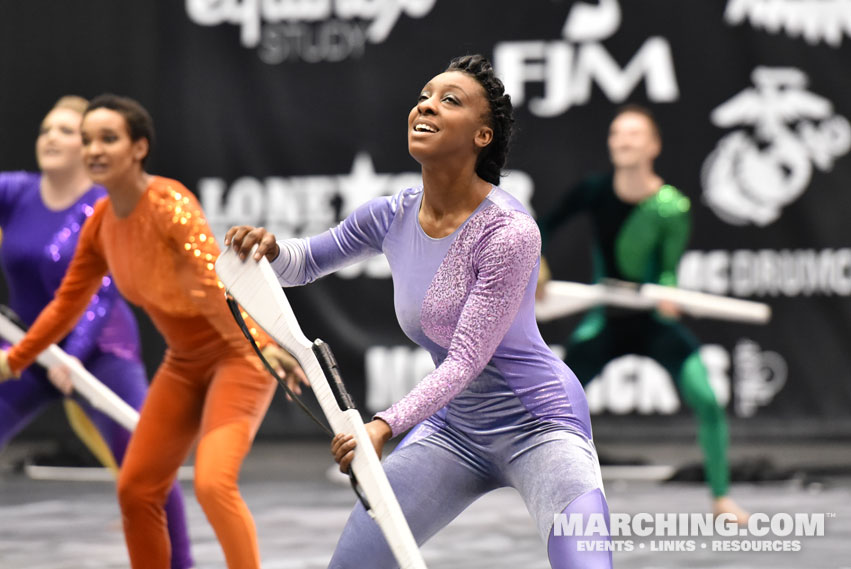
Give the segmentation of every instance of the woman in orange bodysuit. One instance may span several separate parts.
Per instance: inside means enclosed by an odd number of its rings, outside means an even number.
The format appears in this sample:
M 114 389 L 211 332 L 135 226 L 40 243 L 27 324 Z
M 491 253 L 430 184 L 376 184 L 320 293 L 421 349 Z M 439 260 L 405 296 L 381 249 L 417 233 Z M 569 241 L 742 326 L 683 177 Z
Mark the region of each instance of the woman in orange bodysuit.
M 99 201 L 81 232 L 78 248 L 54 300 L 43 310 L 24 339 L 7 353 L 0 352 L 0 380 L 13 377 L 51 343 L 65 335 L 81 315 L 108 271 L 124 298 L 144 309 L 165 339 L 168 349 L 154 378 L 119 475 L 118 494 L 132 567 L 161 569 L 169 566 L 170 551 L 164 508 L 167 493 L 194 440 L 199 437 L 195 460 L 195 493 L 221 543 L 229 568 L 260 568 L 254 523 L 237 487 L 239 469 L 273 395 L 275 382 L 262 368 L 230 314 L 213 266 L 220 251 L 197 200 L 180 182 L 147 174 L 143 168 L 153 140 L 153 125 L 147 112 L 136 101 L 106 94 L 93 100 L 85 113 L 82 129 L 85 165 L 92 180 L 106 187 L 110 198 Z M 257 339 L 264 352 L 286 371 L 291 386 L 306 380 L 294 360 L 260 332 Z

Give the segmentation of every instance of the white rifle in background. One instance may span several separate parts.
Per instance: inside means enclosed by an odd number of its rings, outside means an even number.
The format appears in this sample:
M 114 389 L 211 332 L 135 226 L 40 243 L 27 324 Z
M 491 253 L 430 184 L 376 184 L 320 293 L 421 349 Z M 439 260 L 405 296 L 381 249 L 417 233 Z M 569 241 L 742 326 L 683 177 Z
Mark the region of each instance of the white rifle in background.
M 673 303 L 685 314 L 695 317 L 729 320 L 757 324 L 765 324 L 771 319 L 771 309 L 767 304 L 653 284 L 642 284 L 611 280 L 595 284 L 589 284 L 561 281 L 551 281 L 546 283 L 543 298 L 537 300 L 535 309 L 537 320 L 544 322 L 567 316 L 600 305 L 610 306 L 638 310 L 651 310 L 657 306 L 659 302 L 666 301 Z
M 135 430 L 139 417 L 138 412 L 101 382 L 80 364 L 78 360 L 69 355 L 56 344 L 52 344 L 45 350 L 39 354 L 36 360 L 42 367 L 49 368 L 58 365 L 66 366 L 70 371 L 70 376 L 74 390 L 87 400 L 90 404 L 110 417 L 131 432 Z M 25 332 L 18 323 L 19 319 L 8 307 L 0 306 L 0 335 L 8 341 L 14 344 L 18 342 L 25 336 Z

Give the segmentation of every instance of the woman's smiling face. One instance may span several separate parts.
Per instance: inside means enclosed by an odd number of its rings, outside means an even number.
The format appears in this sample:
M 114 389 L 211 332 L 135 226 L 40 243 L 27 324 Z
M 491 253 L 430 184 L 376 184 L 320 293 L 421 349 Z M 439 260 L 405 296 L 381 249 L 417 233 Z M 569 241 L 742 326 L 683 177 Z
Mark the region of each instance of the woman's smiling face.
M 82 144 L 80 127 L 82 116 L 79 112 L 66 108 L 55 108 L 46 115 L 40 127 L 36 145 L 36 155 L 39 167 L 44 172 L 72 170 L 79 167 L 82 156 Z
M 113 182 L 126 176 L 129 170 L 135 167 L 141 168 L 142 159 L 147 155 L 148 141 L 144 137 L 134 142 L 130 136 L 127 122 L 122 114 L 110 109 L 101 107 L 88 112 L 83 119 L 82 130 L 84 164 L 91 179 L 95 182 L 109 188 Z
M 467 152 L 474 156 L 491 141 L 494 132 L 486 122 L 490 111 L 483 88 L 474 77 L 460 71 L 449 71 L 436 76 L 423 87 L 416 104 L 409 113 L 408 124 L 408 144 L 410 154 L 422 164 L 433 158 Z

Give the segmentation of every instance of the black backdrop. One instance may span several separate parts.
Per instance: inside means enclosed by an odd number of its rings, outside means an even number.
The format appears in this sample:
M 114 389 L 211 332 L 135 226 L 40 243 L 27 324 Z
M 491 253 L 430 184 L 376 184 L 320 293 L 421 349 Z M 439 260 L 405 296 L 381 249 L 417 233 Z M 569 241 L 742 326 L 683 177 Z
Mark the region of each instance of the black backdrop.
M 848 230 L 851 130 L 851 46 L 848 7 L 811 0 L 762 0 L 512 1 L 360 0 L 194 0 L 54 2 L 50 0 L 0 1 L 0 11 L 0 170 L 33 169 L 36 128 L 44 112 L 63 93 L 93 96 L 105 90 L 137 97 L 153 114 L 158 136 L 150 171 L 180 180 L 200 196 L 219 237 L 233 223 L 264 224 L 283 236 L 310 235 L 331 226 L 364 200 L 417 183 L 417 165 L 407 154 L 404 122 L 421 86 L 458 54 L 480 52 L 492 58 L 516 103 L 518 131 L 504 186 L 540 213 L 581 176 L 607 168 L 606 129 L 614 109 L 625 101 L 650 105 L 661 124 L 665 145 L 657 170 L 692 198 L 695 230 L 680 272 L 683 286 L 769 302 L 775 315 L 766 327 L 703 321 L 688 321 L 706 345 L 704 354 L 718 395 L 727 402 L 737 436 L 851 435 L 851 356 L 847 347 L 851 317 L 851 241 Z M 429 370 L 429 361 L 400 334 L 392 312 L 391 283 L 380 259 L 289 294 L 307 334 L 330 342 L 355 395 L 368 410 L 383 407 Z M 626 424 L 638 437 L 692 431 L 668 378 L 649 362 L 628 358 L 612 364 L 589 392 L 598 434 L 621 432 Z M 557 278 L 586 281 L 590 275 L 587 222 L 578 220 L 557 234 L 548 256 Z M 261 431 L 264 435 L 311 434 L 316 430 L 278 398 Z M 162 355 L 163 343 L 142 317 L 146 362 L 152 370 Z M 572 318 L 542 326 L 546 339 L 557 344 L 578 321 Z

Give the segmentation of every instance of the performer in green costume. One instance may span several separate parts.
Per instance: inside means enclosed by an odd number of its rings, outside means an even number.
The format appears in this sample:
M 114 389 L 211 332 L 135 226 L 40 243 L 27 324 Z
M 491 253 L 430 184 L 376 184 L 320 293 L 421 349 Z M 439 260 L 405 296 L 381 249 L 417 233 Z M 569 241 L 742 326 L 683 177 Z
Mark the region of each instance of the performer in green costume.
M 663 182 L 653 169 L 653 162 L 661 150 L 661 138 L 654 118 L 646 108 L 630 105 L 619 110 L 611 124 L 608 143 L 614 171 L 606 175 L 587 178 L 565 196 L 555 208 L 538 220 L 544 251 L 554 230 L 577 213 L 588 212 L 592 220 L 594 243 L 594 282 L 609 279 L 675 286 L 677 265 L 688 241 L 690 230 L 690 202 L 678 189 Z M 735 514 L 740 521 L 747 520 L 747 514 L 728 496 L 729 468 L 727 456 L 728 430 L 724 410 L 717 402 L 709 383 L 707 371 L 699 356 L 699 341 L 677 320 L 679 313 L 675 304 L 662 302 L 654 312 L 640 312 L 598 307 L 590 311 L 568 341 L 566 362 L 584 385 L 591 381 L 609 361 L 621 355 L 636 354 L 651 357 L 661 364 L 674 379 L 683 399 L 694 411 L 698 420 L 698 439 L 704 454 L 706 476 L 714 498 L 713 508 L 716 515 L 727 512 Z M 550 278 L 549 268 L 542 258 L 538 295 L 543 295 L 543 286 Z

